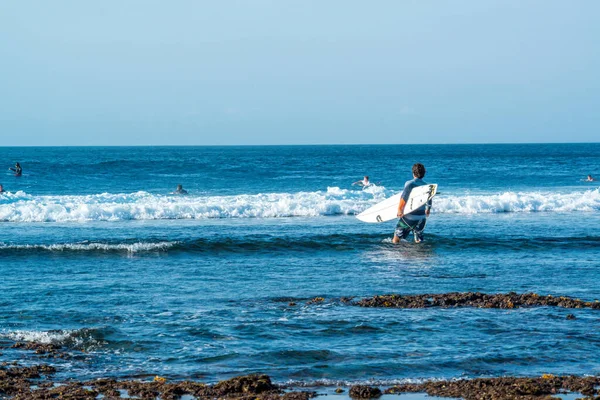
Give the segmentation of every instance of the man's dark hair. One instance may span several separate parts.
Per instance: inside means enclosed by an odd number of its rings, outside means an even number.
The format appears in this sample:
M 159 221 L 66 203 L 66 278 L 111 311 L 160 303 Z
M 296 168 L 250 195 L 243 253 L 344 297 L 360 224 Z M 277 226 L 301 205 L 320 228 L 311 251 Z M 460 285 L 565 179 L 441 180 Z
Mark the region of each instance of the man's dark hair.
M 412 172 L 415 177 L 422 179 L 425 175 L 426 171 L 424 165 L 420 163 L 415 163 L 412 167 Z

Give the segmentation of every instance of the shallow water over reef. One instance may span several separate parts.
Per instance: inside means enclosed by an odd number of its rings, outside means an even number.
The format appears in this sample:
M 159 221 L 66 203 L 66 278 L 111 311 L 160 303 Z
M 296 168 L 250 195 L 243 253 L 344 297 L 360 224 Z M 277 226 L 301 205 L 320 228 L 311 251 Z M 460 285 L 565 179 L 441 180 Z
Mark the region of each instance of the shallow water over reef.
M 421 309 L 356 308 L 330 298 L 458 292 L 506 293 L 511 292 L 571 297 L 592 302 L 600 298 L 600 195 L 598 182 L 581 181 L 589 173 L 600 172 L 600 144 L 582 145 L 362 146 L 269 147 L 61 148 L 1 148 L 1 161 L 8 166 L 19 160 L 25 171 L 21 178 L 7 174 L 0 179 L 8 193 L 0 194 L 0 342 L 10 347 L 16 340 L 61 344 L 72 357 L 46 360 L 57 367 L 56 379 L 108 377 L 141 378 L 159 375 L 174 379 L 218 380 L 254 372 L 266 373 L 279 383 L 326 384 L 377 383 L 385 386 L 413 380 L 486 376 L 600 373 L 600 310 L 535 307 L 508 309 L 426 307 Z M 394 222 L 372 225 L 359 222 L 353 215 L 400 190 L 416 160 L 428 167 L 426 181 L 440 184 L 424 243 L 394 246 L 390 240 Z M 34 362 L 38 356 L 14 349 L 2 349 L 0 361 Z M 368 174 L 379 185 L 363 190 L 350 184 Z M 190 192 L 186 197 L 168 194 L 179 183 Z M 325 301 L 309 302 L 321 296 Z

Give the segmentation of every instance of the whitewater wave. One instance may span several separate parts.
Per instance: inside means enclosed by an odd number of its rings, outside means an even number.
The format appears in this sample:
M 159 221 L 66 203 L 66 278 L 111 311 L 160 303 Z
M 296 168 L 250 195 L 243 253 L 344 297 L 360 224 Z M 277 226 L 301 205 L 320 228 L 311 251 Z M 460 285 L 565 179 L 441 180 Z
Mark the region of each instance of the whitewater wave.
M 287 193 L 272 193 L 251 195 L 225 196 L 168 196 L 139 192 L 131 194 L 104 194 L 81 196 L 33 196 L 22 192 L 6 195 L 0 195 L 0 221 L 15 222 L 71 222 L 174 219 L 246 218 L 309 217 L 331 215 L 355 214 L 386 198 L 391 192 L 382 187 L 376 187 L 361 191 L 340 189 L 334 186 L 326 191 Z
M 0 335 L 0 336 L 15 341 L 19 341 L 32 342 L 46 344 L 52 344 L 61 345 L 77 336 L 77 330 L 66 330 L 44 331 L 35 331 L 17 330 L 19 331 L 5 332 Z
M 0 332 L 0 337 L 14 341 L 23 342 L 31 342 L 45 344 L 52 344 L 69 348 L 90 350 L 101 347 L 107 343 L 103 338 L 104 334 L 102 329 L 83 328 L 74 330 L 51 330 L 47 331 L 27 330 L 6 331 Z
M 533 212 L 562 212 L 585 211 L 600 211 L 600 189 L 581 192 L 564 193 L 546 192 L 506 192 L 501 194 L 487 195 L 441 196 L 435 199 L 435 212 L 450 213 L 468 213 L 472 214 L 481 213 Z
M 140 192 L 129 194 L 104 194 L 81 196 L 68 195 L 58 196 L 36 196 L 21 192 L 0 195 L 0 221 L 11 222 L 67 222 L 184 219 L 309 217 L 357 214 L 395 193 L 383 187 L 376 186 L 360 191 L 330 187 L 326 191 L 287 193 L 246 194 L 235 196 L 167 196 Z M 468 213 L 549 212 L 600 211 L 600 189 L 567 193 L 545 192 L 507 192 L 498 194 L 466 195 L 440 195 L 434 199 L 434 212 L 439 213 Z

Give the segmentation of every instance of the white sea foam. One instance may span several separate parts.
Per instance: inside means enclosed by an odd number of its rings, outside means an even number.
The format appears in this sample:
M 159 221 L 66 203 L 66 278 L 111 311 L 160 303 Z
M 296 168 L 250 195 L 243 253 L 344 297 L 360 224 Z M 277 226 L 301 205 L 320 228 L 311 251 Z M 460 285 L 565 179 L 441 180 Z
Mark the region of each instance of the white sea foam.
M 264 218 L 354 214 L 385 198 L 386 194 L 385 188 L 370 188 L 363 191 L 345 190 L 334 187 L 325 191 L 289 193 L 273 193 L 250 195 L 246 194 L 235 196 L 173 196 L 155 195 L 144 192 L 129 194 L 105 194 L 82 196 L 33 196 L 23 193 L 0 197 L 0 221 L 21 222 L 56 222 L 101 221 L 176 219 L 239 218 Z
M 567 193 L 543 192 L 507 192 L 499 194 L 485 195 L 441 196 L 435 199 L 434 207 L 436 212 L 447 213 L 468 213 L 472 214 L 481 213 L 531 212 L 562 212 L 585 211 L 600 211 L 600 189 Z
M 52 344 L 72 348 L 91 350 L 104 346 L 107 342 L 102 338 L 99 330 L 92 328 L 81 328 L 83 329 L 61 330 L 18 330 L 12 331 L 8 330 L 0 331 L 0 337 L 14 341 L 23 342 L 30 342 L 46 344 Z
M 112 244 L 91 242 L 89 243 L 72 243 L 50 244 L 46 245 L 40 244 L 31 245 L 25 244 L 13 244 L 0 242 L 0 250 L 43 250 L 56 252 L 65 251 L 121 251 L 131 253 L 155 251 L 166 251 L 179 243 L 175 242 L 163 241 L 165 242 L 145 242 Z
M 52 331 L 18 330 L 16 331 L 0 332 L 0 337 L 2 337 L 15 341 L 33 342 L 37 343 L 63 345 L 67 342 L 76 341 L 78 334 L 78 330 L 58 330 Z
M 324 191 L 287 193 L 244 194 L 236 196 L 166 196 L 140 192 L 129 194 L 103 194 L 83 196 L 34 196 L 22 192 L 0 195 L 0 221 L 21 222 L 65 222 L 180 219 L 305 217 L 356 214 L 395 193 L 382 187 L 373 187 L 362 190 L 348 190 L 331 187 Z M 483 213 L 600 211 L 600 190 L 596 189 L 569 193 L 541 192 L 511 192 L 475 195 L 439 195 L 434 201 L 435 213 Z

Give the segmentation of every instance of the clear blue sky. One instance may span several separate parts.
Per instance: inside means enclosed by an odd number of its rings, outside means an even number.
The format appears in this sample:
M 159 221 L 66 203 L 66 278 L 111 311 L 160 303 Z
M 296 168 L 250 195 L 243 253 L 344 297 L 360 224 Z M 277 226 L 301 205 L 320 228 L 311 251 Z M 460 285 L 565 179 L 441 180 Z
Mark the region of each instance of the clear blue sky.
M 600 1 L 507 0 L 437 1 L 260 0 L 178 1 L 123 0 L 85 1 L 35 1 L 4 1 L 0 6 L 0 145 L 170 145 L 237 144 L 572 142 L 598 141 L 600 124 Z

